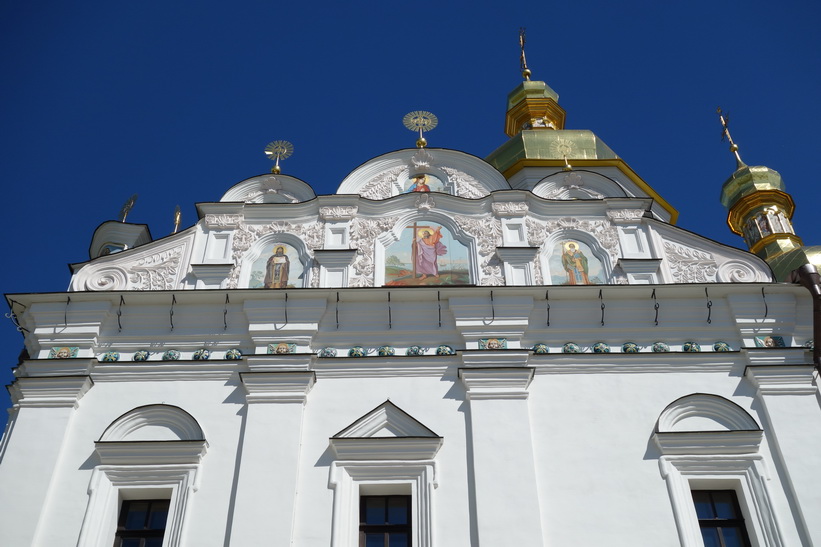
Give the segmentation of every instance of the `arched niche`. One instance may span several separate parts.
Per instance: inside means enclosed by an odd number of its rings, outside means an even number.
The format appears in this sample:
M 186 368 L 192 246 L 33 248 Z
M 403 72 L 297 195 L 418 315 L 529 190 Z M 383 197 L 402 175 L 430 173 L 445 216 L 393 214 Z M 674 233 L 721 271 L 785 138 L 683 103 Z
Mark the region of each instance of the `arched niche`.
M 253 243 L 243 256 L 239 282 L 239 287 L 248 288 L 300 288 L 309 286 L 309 278 L 311 265 L 313 260 L 303 240 L 293 234 L 283 233 L 266 234 Z M 265 285 L 266 280 L 270 280 L 269 287 Z
M 368 199 L 383 200 L 407 192 L 415 176 L 422 174 L 438 180 L 435 190 L 432 183 L 431 191 L 439 191 L 471 199 L 477 199 L 485 196 L 494 191 L 510 189 L 510 185 L 501 173 L 482 159 L 459 151 L 444 149 L 424 149 L 405 149 L 392 152 L 367 161 L 352 171 L 341 183 L 336 194 L 358 194 Z
M 562 171 L 548 175 L 535 185 L 532 191 L 535 195 L 546 199 L 561 200 L 586 199 L 602 199 L 610 197 L 630 197 L 630 195 L 622 185 L 610 177 L 592 171 L 582 170 Z
M 690 432 L 751 431 L 759 431 L 760 427 L 750 414 L 733 402 L 721 396 L 709 394 L 696 393 L 679 398 L 666 407 L 659 417 L 656 426 L 656 432 L 661 433 Z
M 122 415 L 109 425 L 100 438 L 100 442 L 166 441 L 204 441 L 204 434 L 199 424 L 189 413 L 178 407 L 170 405 L 158 404 L 138 407 Z
M 297 203 L 311 200 L 316 197 L 315 193 L 309 185 L 297 178 L 286 175 L 278 175 L 268 174 L 249 178 L 231 187 L 219 201 L 224 202 L 265 203 Z
M 436 212 L 422 214 L 412 211 L 400 217 L 393 229 L 380 235 L 375 245 L 375 286 L 436 286 L 476 284 L 478 278 L 475 243 L 472 237 L 464 232 L 449 216 Z M 418 252 L 417 262 L 412 261 L 414 239 L 418 248 L 424 245 L 424 249 Z M 438 271 L 438 279 L 432 272 Z
M 586 232 L 571 228 L 557 230 L 550 234 L 543 243 L 539 258 L 543 274 L 543 282 L 547 285 L 585 285 L 608 284 L 612 276 L 614 265 L 608 252 L 597 239 Z

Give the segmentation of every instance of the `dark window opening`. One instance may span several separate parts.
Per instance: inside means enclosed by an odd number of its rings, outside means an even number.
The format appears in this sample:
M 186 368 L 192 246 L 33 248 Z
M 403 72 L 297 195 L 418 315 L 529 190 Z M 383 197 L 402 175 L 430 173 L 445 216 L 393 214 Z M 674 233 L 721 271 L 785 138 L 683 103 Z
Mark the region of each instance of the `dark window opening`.
M 162 546 L 170 502 L 169 500 L 124 500 L 122 504 L 115 538 L 114 547 L 158 547 Z
M 731 490 L 693 490 L 692 494 L 700 528 L 705 547 L 750 547 L 751 545 L 735 491 Z
M 411 547 L 411 496 L 399 495 L 389 495 L 387 496 L 361 496 L 360 501 L 360 543 L 360 547 Z

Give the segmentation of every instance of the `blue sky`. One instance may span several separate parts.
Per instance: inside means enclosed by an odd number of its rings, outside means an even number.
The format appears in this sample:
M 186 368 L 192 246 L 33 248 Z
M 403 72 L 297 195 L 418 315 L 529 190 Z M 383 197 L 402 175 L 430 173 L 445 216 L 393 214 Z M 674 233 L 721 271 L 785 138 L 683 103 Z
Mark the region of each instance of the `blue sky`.
M 102 222 L 116 218 L 121 205 L 134 192 L 140 195 L 128 221 L 148 224 L 155 239 L 171 232 L 174 206 L 181 205 L 184 228 L 196 222 L 194 202 L 215 201 L 233 184 L 271 168 L 262 150 L 269 141 L 285 138 L 294 144 L 295 154 L 283 163 L 283 171 L 310 183 L 318 193 L 332 193 L 351 170 L 368 159 L 396 149 L 414 146 L 415 136 L 401 125 L 405 112 L 426 109 L 439 115 L 439 127 L 427 135 L 430 146 L 458 149 L 483 157 L 504 142 L 503 123 L 507 93 L 519 82 L 517 31 L 527 26 L 528 60 L 534 75 L 556 90 L 567 113 L 567 128 L 592 130 L 680 212 L 679 226 L 734 246 L 744 243 L 725 226 L 726 214 L 718 200 L 720 186 L 735 168 L 714 111 L 718 104 L 731 113 L 731 128 L 745 161 L 779 170 L 798 205 L 794 223 L 805 242 L 821 244 L 814 211 L 821 195 L 816 169 L 821 119 L 821 34 L 817 31 L 821 6 L 809 1 L 575 2 L 331 2 L 215 1 L 73 2 L 6 0 L 0 4 L 0 163 L 6 207 L 6 235 L 0 242 L 5 261 L 0 288 L 5 293 L 64 291 L 69 281 L 68 263 L 85 261 L 92 232 Z M 8 382 L 23 340 L 9 320 L 0 321 L 0 379 Z

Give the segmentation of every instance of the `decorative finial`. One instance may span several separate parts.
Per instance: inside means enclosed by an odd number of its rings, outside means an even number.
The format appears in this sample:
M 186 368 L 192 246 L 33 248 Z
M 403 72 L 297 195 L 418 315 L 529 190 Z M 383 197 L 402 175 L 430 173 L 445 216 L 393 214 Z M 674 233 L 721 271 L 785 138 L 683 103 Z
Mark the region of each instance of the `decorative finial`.
M 268 144 L 263 152 L 273 161 L 275 161 L 275 166 L 270 170 L 274 174 L 280 174 L 281 170 L 279 164 L 280 159 L 286 159 L 291 156 L 294 150 L 292 143 L 284 140 L 276 140 Z
M 531 72 L 527 66 L 526 58 L 525 54 L 526 32 L 526 27 L 520 27 L 519 32 L 519 43 L 521 52 L 520 57 L 520 66 L 522 75 L 526 81 L 530 81 Z
M 718 107 L 717 110 L 723 129 L 722 134 L 722 141 L 726 137 L 730 144 L 730 150 L 734 153 L 737 163 L 737 168 L 745 167 L 746 165 L 742 160 L 739 153 L 739 147 L 734 143 L 729 130 L 729 112 L 725 116 L 722 112 L 722 108 Z
M 438 119 L 433 113 L 426 111 L 412 111 L 405 115 L 403 119 L 403 123 L 406 128 L 414 132 L 418 130 L 419 137 L 416 142 L 417 148 L 423 148 L 427 145 L 427 141 L 423 136 L 423 132 L 433 130 L 438 124 Z
M 181 222 L 181 210 L 179 205 L 176 205 L 174 213 L 174 228 L 172 233 L 177 233 Z
M 565 153 L 564 158 L 565 164 L 563 168 L 563 171 L 568 171 L 568 172 L 573 170 L 572 166 L 570 165 L 566 155 Z
M 128 214 L 133 207 L 137 200 L 138 194 L 135 193 L 125 202 L 120 211 L 119 217 L 119 221 L 124 223 Z

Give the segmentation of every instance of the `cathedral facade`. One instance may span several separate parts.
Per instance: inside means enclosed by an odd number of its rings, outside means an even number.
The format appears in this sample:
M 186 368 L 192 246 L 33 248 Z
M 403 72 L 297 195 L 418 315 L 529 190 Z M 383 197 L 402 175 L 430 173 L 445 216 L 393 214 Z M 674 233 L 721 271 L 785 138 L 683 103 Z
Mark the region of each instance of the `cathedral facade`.
M 152 242 L 145 226 L 110 221 L 93 234 L 89 261 L 73 265 L 68 292 L 6 296 L 25 336 L 25 352 L 10 388 L 14 404 L 0 449 L 0 536 L 4 545 L 151 546 L 434 546 L 821 545 L 821 479 L 814 464 L 821 453 L 821 416 L 813 362 L 813 298 L 802 285 L 787 282 L 783 256 L 810 256 L 790 227 L 792 209 L 777 173 L 740 164 L 722 194 L 732 222 L 756 254 L 723 245 L 675 226 L 677 211 L 591 131 L 564 129 L 565 115 L 552 88 L 528 75 L 508 96 L 507 142 L 485 159 L 460 151 L 428 147 L 420 132 L 419 146 L 374 157 L 343 178 L 335 195 L 316 195 L 307 183 L 278 171 L 251 178 L 230 187 L 219 202 L 197 204 L 199 221 L 181 232 Z

